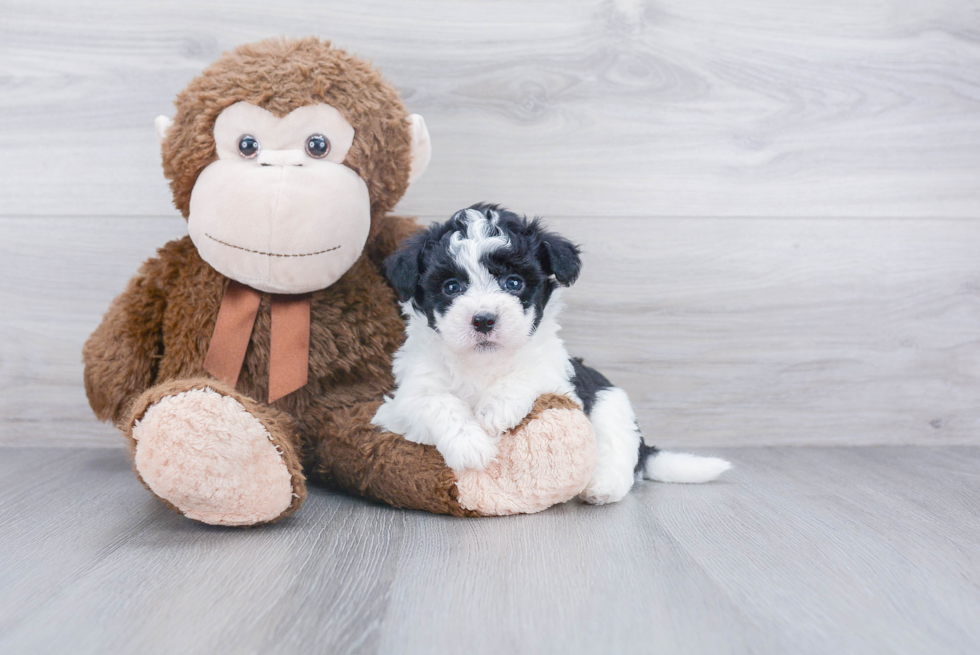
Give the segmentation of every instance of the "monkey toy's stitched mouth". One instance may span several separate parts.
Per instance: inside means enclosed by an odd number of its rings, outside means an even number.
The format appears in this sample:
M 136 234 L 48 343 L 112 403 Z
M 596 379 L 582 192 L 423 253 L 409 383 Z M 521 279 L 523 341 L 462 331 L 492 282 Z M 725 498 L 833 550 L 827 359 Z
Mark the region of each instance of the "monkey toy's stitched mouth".
M 222 245 L 232 248 L 255 254 L 273 257 L 304 257 L 322 254 L 339 249 L 340 245 L 316 252 L 292 254 L 265 252 L 259 251 L 232 244 L 226 242 L 216 238 L 205 232 L 205 236 L 214 241 Z

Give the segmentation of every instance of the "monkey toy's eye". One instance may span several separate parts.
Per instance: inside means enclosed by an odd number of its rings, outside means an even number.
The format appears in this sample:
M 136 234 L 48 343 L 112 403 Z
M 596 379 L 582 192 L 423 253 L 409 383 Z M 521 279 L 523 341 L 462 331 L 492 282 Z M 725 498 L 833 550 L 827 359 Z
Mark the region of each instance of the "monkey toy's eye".
M 443 285 L 443 292 L 447 295 L 456 295 L 462 291 L 462 285 L 458 280 L 454 279 L 448 279 Z
M 313 158 L 320 159 L 326 157 L 330 150 L 330 142 L 323 134 L 313 134 L 306 139 L 306 144 L 305 148 L 308 155 Z
M 506 291 L 513 293 L 520 293 L 524 287 L 524 280 L 518 275 L 514 274 L 506 277 L 503 281 L 503 286 Z
M 238 143 L 238 151 L 243 158 L 252 159 L 256 157 L 260 149 L 260 145 L 258 142 L 253 136 L 247 134 L 241 136 Z

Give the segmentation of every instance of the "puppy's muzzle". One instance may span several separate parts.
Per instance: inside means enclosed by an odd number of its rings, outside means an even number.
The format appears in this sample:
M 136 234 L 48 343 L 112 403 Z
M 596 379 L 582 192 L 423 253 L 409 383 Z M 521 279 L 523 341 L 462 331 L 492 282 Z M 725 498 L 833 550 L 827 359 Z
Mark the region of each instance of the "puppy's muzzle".
M 493 331 L 497 318 L 495 314 L 484 312 L 473 315 L 472 324 L 476 331 L 482 334 L 488 334 Z

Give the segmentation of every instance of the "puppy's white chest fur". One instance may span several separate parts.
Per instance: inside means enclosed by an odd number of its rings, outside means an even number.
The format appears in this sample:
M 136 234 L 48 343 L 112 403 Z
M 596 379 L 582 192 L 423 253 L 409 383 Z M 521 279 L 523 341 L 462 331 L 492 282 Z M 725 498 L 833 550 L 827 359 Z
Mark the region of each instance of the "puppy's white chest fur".
M 386 399 L 374 418 L 374 423 L 413 442 L 438 446 L 444 455 L 460 440 L 451 438 L 455 435 L 475 437 L 477 429 L 494 442 L 503 433 L 519 424 L 530 411 L 536 399 L 544 393 L 565 394 L 577 400 L 571 380 L 571 366 L 567 351 L 557 334 L 559 327 L 555 319 L 559 304 L 553 297 L 541 322 L 527 343 L 517 350 L 500 349 L 459 353 L 448 348 L 439 332 L 431 329 L 422 318 L 408 311 L 407 341 L 394 357 L 393 371 L 398 386 L 394 396 Z

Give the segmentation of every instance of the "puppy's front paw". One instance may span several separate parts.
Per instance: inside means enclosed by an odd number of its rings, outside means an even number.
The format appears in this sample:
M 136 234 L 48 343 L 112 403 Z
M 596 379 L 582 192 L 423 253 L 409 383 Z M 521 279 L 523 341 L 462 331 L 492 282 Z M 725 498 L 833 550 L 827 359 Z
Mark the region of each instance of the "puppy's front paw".
M 476 417 L 482 427 L 489 434 L 498 436 L 519 425 L 531 410 L 531 404 L 517 402 L 502 396 L 491 396 L 480 403 L 476 412 Z
M 473 424 L 467 424 L 452 439 L 438 445 L 437 448 L 442 455 L 448 467 L 456 470 L 473 469 L 484 470 L 496 456 L 498 451 L 497 440 L 491 437 L 478 426 Z

